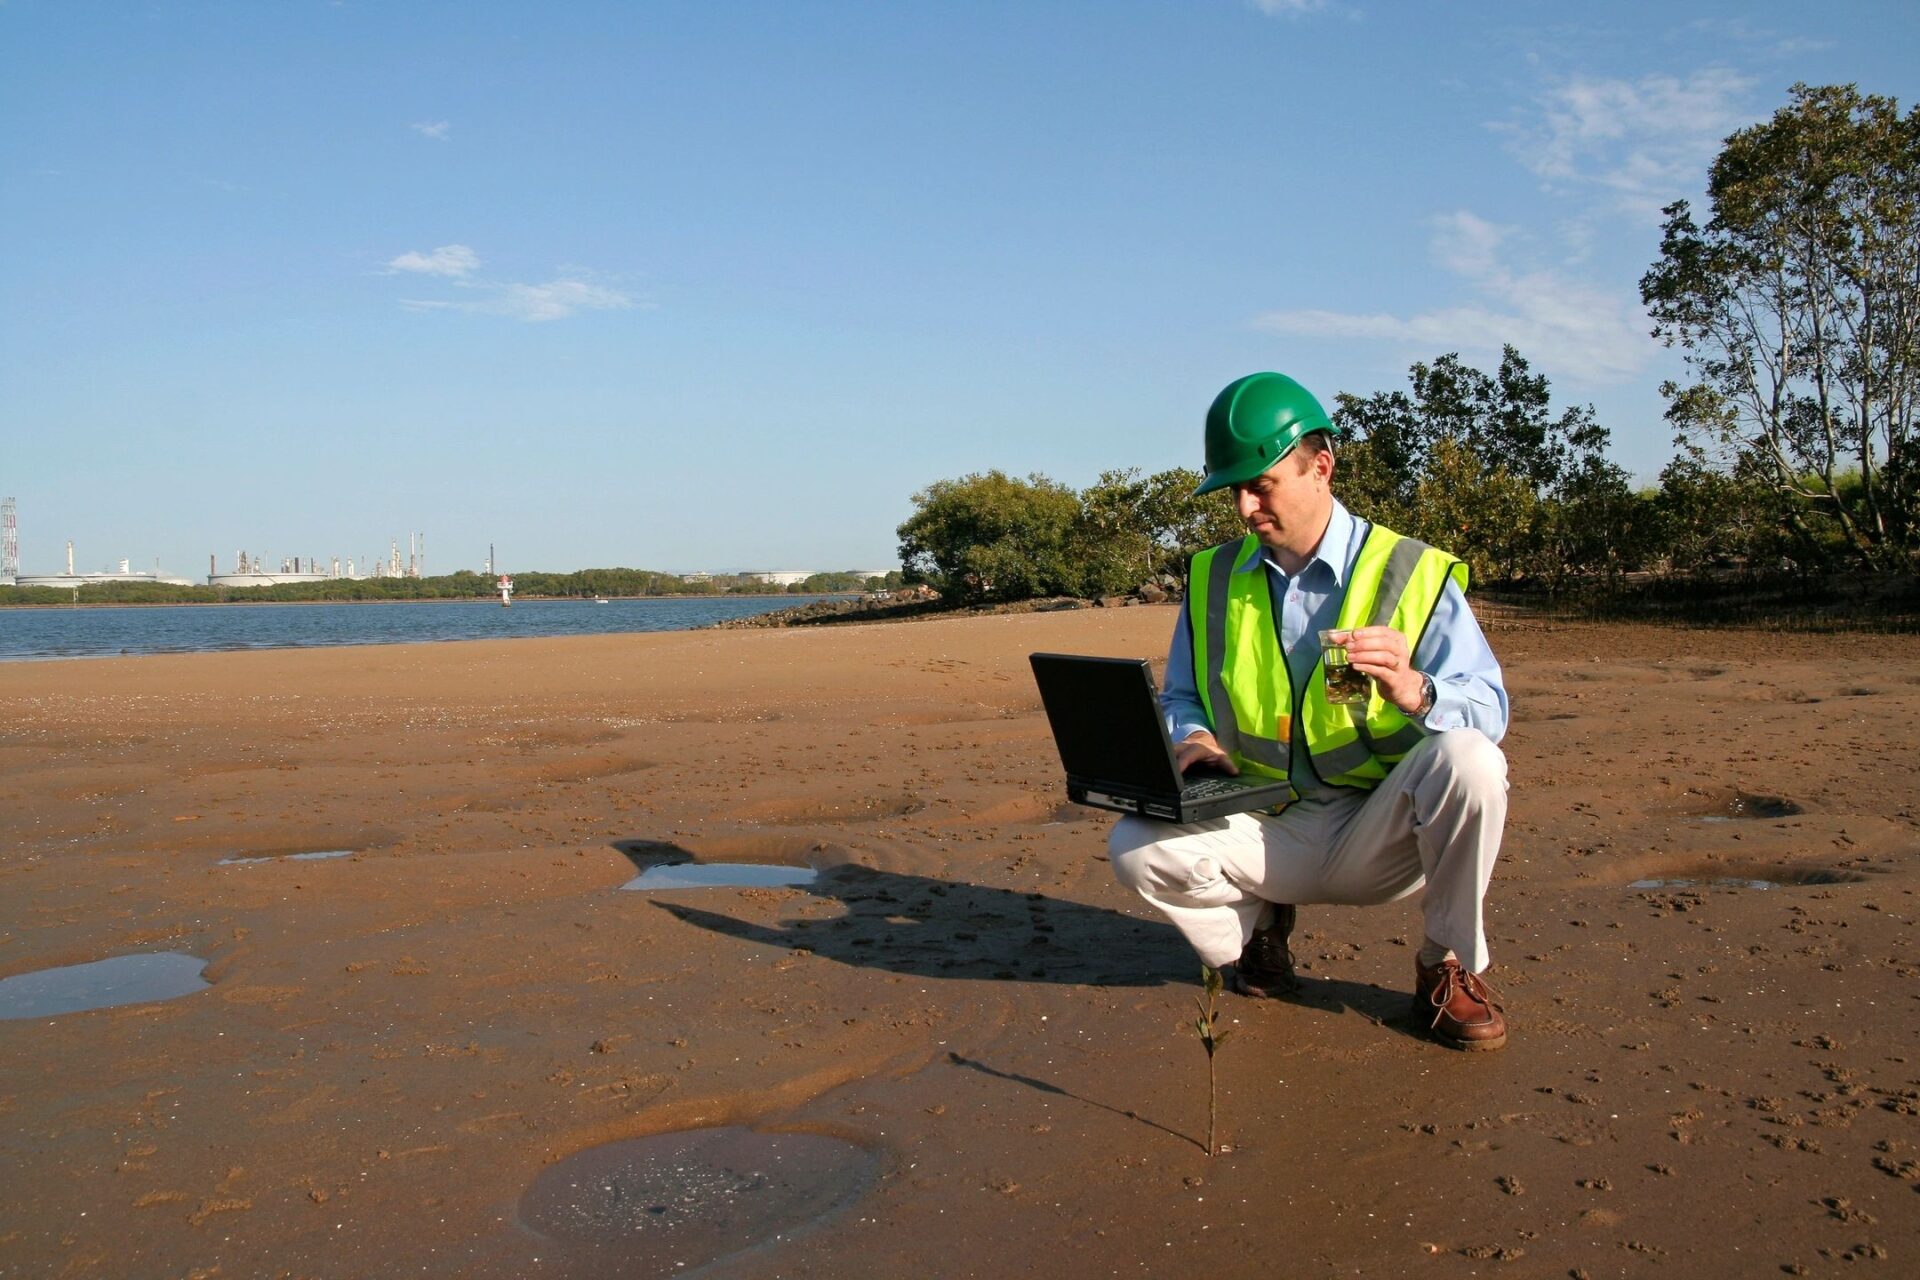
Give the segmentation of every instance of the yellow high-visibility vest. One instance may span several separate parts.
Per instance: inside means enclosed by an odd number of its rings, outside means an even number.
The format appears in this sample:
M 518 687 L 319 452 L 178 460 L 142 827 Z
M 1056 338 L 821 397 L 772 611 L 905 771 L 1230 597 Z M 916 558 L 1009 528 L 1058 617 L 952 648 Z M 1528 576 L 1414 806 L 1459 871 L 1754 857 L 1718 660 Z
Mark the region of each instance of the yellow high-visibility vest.
M 1285 780 L 1289 778 L 1290 742 L 1302 732 L 1314 775 L 1329 785 L 1372 789 L 1421 738 L 1422 732 L 1373 685 L 1365 707 L 1328 702 L 1323 661 L 1317 660 L 1302 697 L 1297 697 L 1279 639 L 1267 573 L 1238 571 L 1261 552 L 1259 540 L 1252 536 L 1197 553 L 1188 570 L 1188 606 L 1196 683 L 1216 739 L 1243 772 Z M 1335 625 L 1341 629 L 1387 624 L 1406 637 L 1410 654 L 1416 649 L 1450 579 L 1466 590 L 1468 566 L 1443 551 L 1371 524 L 1349 575 Z

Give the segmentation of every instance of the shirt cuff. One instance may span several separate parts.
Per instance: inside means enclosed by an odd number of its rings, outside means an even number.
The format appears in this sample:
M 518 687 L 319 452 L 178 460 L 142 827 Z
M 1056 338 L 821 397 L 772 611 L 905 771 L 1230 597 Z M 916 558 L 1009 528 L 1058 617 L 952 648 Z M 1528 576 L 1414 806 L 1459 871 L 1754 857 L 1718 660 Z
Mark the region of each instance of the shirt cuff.
M 1463 693 L 1450 683 L 1434 680 L 1435 697 L 1433 705 L 1424 717 L 1413 719 L 1414 723 L 1429 734 L 1466 727 L 1470 724 L 1467 712 L 1468 702 Z
M 1171 728 L 1171 737 L 1174 744 L 1180 743 L 1197 731 L 1203 731 L 1211 734 L 1211 728 L 1207 723 L 1195 721 L 1175 724 Z

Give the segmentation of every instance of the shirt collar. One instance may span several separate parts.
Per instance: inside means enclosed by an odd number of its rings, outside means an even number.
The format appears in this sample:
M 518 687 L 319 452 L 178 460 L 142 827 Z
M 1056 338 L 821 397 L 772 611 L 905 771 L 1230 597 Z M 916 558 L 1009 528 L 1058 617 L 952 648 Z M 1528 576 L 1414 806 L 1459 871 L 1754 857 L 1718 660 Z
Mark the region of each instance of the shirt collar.
M 1336 498 L 1332 504 L 1330 520 L 1321 540 L 1300 576 L 1305 577 L 1317 563 L 1325 566 L 1336 587 L 1343 586 L 1361 530 L 1361 523 Z M 1264 563 L 1276 572 L 1281 572 L 1268 549 L 1262 547 L 1261 554 L 1249 559 L 1238 571 L 1247 572 Z

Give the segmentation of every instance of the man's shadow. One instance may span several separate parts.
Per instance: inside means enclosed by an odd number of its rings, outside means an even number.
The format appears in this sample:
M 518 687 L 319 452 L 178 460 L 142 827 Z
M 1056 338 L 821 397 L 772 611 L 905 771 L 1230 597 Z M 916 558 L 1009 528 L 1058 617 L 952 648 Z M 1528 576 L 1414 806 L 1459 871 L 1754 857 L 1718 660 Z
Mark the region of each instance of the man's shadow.
M 1197 979 L 1198 968 L 1179 933 L 1164 922 L 1136 919 L 1108 909 L 1029 893 L 843 864 L 819 868 L 816 880 L 797 889 L 819 904 L 838 904 L 844 910 L 762 923 L 690 904 L 690 896 L 711 896 L 715 890 L 656 890 L 653 904 L 681 920 L 744 941 L 812 954 L 841 963 L 926 978 L 1006 980 L 1113 986 L 1152 986 Z M 676 845 L 650 840 L 621 840 L 614 845 L 641 870 L 699 862 L 692 853 Z M 797 901 L 788 904 L 788 913 L 806 909 Z
M 1281 1001 L 1294 1006 L 1337 1014 L 1354 1013 L 1385 1029 L 1418 1040 L 1426 1040 L 1425 1030 L 1411 1011 L 1411 982 L 1407 989 L 1388 989 L 1375 984 L 1336 978 L 1319 978 L 1309 974 L 1301 976 L 1299 991 Z
M 684 897 L 654 897 L 653 904 L 685 922 L 749 942 L 817 955 L 841 963 L 919 977 L 1041 982 L 1126 987 L 1198 984 L 1200 965 L 1175 928 L 1160 919 L 1137 919 L 1109 909 L 1023 892 L 842 864 L 820 868 L 815 881 L 799 889 L 818 903 L 841 905 L 843 912 L 764 923 L 689 904 Z M 1278 1002 L 1337 1014 L 1352 1011 L 1381 1026 L 1418 1035 L 1407 1013 L 1408 993 L 1348 980 L 1306 977 L 1297 996 Z M 692 852 L 670 843 L 635 838 L 614 843 L 640 870 L 700 862 Z

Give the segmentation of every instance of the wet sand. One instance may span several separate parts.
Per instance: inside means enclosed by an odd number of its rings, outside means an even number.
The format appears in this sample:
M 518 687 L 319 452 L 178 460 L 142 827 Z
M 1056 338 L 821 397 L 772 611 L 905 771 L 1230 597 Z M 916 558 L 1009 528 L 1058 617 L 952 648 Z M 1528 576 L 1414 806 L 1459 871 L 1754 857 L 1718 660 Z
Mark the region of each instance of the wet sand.
M 1920 1265 L 1920 953 L 1915 950 L 1920 640 L 1580 626 L 1495 631 L 1514 699 L 1511 825 L 1490 908 L 1490 935 L 1514 1040 L 1497 1055 L 1457 1054 L 1423 1040 L 1406 1012 L 1417 908 L 1303 909 L 1296 944 L 1309 986 L 1299 1002 L 1225 1001 L 1236 1035 L 1219 1056 L 1222 1156 L 1205 1157 L 1205 1058 L 1188 1024 L 1198 969 L 1178 935 L 1115 885 L 1103 859 L 1107 815 L 1066 805 L 1024 655 L 1042 649 L 1160 657 L 1172 610 L 1140 608 L 813 630 L 686 633 L 0 665 L 0 977 L 133 952 L 181 951 L 207 959 L 210 987 L 178 1000 L 0 1023 L 0 1276 L 572 1275 L 598 1266 L 519 1221 L 520 1198 L 545 1169 L 595 1144 L 719 1124 L 847 1139 L 876 1153 L 875 1173 L 838 1212 L 715 1264 L 724 1276 L 1379 1275 L 1900 1274 Z M 812 886 L 620 892 L 638 864 L 683 857 L 821 867 Z M 342 850 L 351 857 L 221 864 L 221 860 Z

